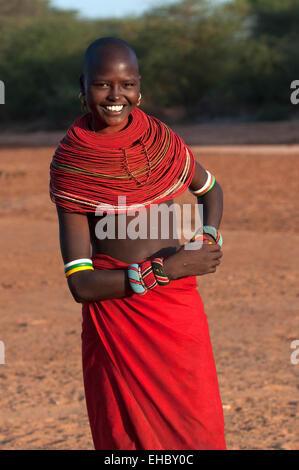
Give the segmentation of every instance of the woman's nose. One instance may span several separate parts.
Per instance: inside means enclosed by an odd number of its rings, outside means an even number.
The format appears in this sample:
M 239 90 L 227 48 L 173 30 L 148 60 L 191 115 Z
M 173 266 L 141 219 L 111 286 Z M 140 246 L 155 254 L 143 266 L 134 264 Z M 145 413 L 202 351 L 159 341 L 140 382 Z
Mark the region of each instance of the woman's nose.
M 120 94 L 119 89 L 119 87 L 117 86 L 111 86 L 109 96 L 110 99 L 116 100 L 118 99 Z

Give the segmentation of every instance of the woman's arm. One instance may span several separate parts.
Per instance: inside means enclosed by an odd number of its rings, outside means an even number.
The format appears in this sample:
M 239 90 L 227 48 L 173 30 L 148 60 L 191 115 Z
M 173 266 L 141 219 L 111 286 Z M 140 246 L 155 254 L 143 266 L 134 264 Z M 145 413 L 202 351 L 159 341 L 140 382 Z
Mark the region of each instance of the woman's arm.
M 203 245 L 199 250 L 186 250 L 184 244 L 174 256 L 171 256 L 164 261 L 164 267 L 166 273 L 171 280 L 190 275 L 202 275 L 210 273 L 214 273 L 221 260 L 222 254 L 220 247 L 216 243 L 212 236 L 206 234 L 207 238 L 212 242 L 212 245 Z M 220 186 L 216 180 L 214 186 L 204 195 L 197 198 L 198 204 L 203 204 L 203 225 L 211 225 L 218 229 L 222 217 L 223 205 L 223 194 Z M 190 185 L 190 189 L 195 191 L 203 187 L 207 180 L 207 171 L 197 162 L 196 162 L 194 175 Z
M 127 280 L 125 270 L 87 270 L 74 273 L 67 278 L 69 288 L 76 302 L 89 302 L 123 297 L 132 294 L 132 291 Z M 61 252 L 64 264 L 77 259 L 86 258 L 90 258 L 91 254 L 89 225 L 87 216 L 83 214 L 68 212 L 56 205 L 58 215 L 59 223 L 60 242 Z
M 203 205 L 203 225 L 209 225 L 213 226 L 218 229 L 220 225 L 221 220 L 223 211 L 223 195 L 222 188 L 216 180 L 215 183 L 211 190 L 210 190 L 204 195 L 200 197 L 197 197 L 197 203 Z M 192 181 L 190 185 L 190 189 L 194 191 L 202 187 L 205 183 L 207 179 L 207 174 L 204 168 L 197 162 L 196 163 L 194 175 Z

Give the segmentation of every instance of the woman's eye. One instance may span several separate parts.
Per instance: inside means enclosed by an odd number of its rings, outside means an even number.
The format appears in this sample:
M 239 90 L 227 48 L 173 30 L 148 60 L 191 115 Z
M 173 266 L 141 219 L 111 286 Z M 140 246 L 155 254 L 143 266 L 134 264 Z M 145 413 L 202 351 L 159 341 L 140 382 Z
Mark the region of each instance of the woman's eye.
M 109 87 L 109 84 L 107 83 L 96 83 L 93 85 L 97 87 L 104 88 Z
M 128 87 L 132 87 L 136 84 L 129 82 L 124 84 L 126 85 L 124 86 Z

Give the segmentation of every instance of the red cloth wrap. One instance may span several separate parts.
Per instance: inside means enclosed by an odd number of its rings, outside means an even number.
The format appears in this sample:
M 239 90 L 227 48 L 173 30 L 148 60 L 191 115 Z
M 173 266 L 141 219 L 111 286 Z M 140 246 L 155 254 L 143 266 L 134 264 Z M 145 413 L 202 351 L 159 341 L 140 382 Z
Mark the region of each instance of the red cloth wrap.
M 95 449 L 102 450 L 181 450 L 225 449 L 223 413 L 207 320 L 201 298 L 197 290 L 196 277 L 187 277 L 172 282 L 166 286 L 159 286 L 142 296 L 135 294 L 122 298 L 88 303 L 83 304 L 82 355 L 85 392 L 88 412 Z M 93 257 L 94 269 L 124 269 L 129 265 L 107 255 L 98 254 Z

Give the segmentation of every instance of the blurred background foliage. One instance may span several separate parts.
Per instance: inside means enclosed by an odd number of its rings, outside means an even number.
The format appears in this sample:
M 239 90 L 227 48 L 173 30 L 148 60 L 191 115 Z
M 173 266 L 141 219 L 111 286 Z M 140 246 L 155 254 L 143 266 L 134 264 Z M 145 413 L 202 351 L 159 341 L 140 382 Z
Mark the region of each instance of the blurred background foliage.
M 299 0 L 232 0 L 222 3 L 204 0 L 181 0 L 169 5 L 151 9 L 141 16 L 116 19 L 83 19 L 74 11 L 64 11 L 53 8 L 49 0 L 0 0 L 0 78 L 5 84 L 5 106 L 1 107 L 0 123 L 2 128 L 21 126 L 26 130 L 47 129 L 60 129 L 70 124 L 81 111 L 78 97 L 79 89 L 78 79 L 81 72 L 83 55 L 88 44 L 98 37 L 117 36 L 127 41 L 135 50 L 139 59 L 142 78 L 142 109 L 168 121 L 201 122 L 214 122 L 226 120 L 281 120 L 290 118 L 295 111 L 290 102 L 290 83 L 299 77 L 299 56 L 297 49 L 299 30 Z

